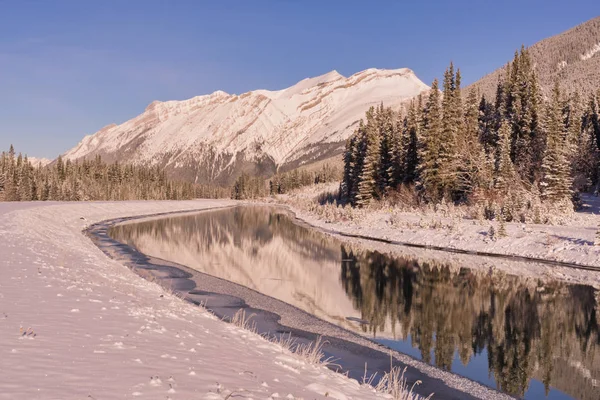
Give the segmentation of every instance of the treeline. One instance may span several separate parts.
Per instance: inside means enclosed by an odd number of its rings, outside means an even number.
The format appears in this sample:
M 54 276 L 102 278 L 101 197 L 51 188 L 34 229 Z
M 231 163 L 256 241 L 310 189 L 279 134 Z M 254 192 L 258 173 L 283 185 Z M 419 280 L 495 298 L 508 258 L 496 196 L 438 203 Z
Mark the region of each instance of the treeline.
M 63 201 L 106 200 L 174 200 L 200 198 L 221 198 L 229 196 L 229 190 L 226 188 L 182 182 L 170 181 L 159 167 L 136 166 L 117 163 L 107 164 L 98 156 L 93 160 L 76 161 L 64 160 L 60 156 L 52 165 L 34 167 L 26 156 L 16 155 L 12 144 L 10 150 L 0 155 L 0 201 L 44 201 L 48 200 Z
M 267 187 L 264 178 L 259 176 L 251 176 L 243 172 L 236 180 L 231 190 L 231 199 L 242 200 L 261 198 L 268 195 Z
M 287 172 L 279 174 L 279 173 L 272 177 L 269 182 L 269 191 L 271 195 L 276 194 L 283 194 L 295 189 L 315 184 L 339 181 L 341 178 L 341 172 L 338 167 L 325 163 L 321 168 L 315 171 L 312 171 L 304 169 L 301 170 L 297 169 Z
M 244 173 L 238 177 L 233 186 L 231 192 L 231 198 L 240 200 L 247 199 L 254 199 L 271 195 L 287 193 L 295 189 L 316 184 L 330 182 L 338 182 L 341 178 L 341 172 L 338 167 L 326 163 L 317 170 L 297 169 L 283 173 L 278 173 L 268 180 L 268 184 L 262 177 L 254 177 Z
M 397 115 L 384 105 L 370 109 L 354 134 L 348 141 L 344 155 L 344 172 L 341 187 L 341 197 L 354 206 L 364 206 L 401 186 L 414 190 L 423 201 L 434 203 L 449 201 L 457 203 L 484 203 L 489 214 L 500 211 L 507 220 L 511 220 L 542 201 L 572 209 L 574 194 L 597 187 L 599 178 L 600 126 L 598 113 L 600 93 L 593 95 L 584 103 L 577 93 L 567 96 L 562 93 L 557 81 L 549 98 L 543 98 L 528 51 L 523 47 L 507 67 L 505 77 L 498 82 L 495 98 L 492 102 L 471 89 L 463 100 L 460 72 L 451 65 L 445 72 L 441 91 L 436 78 L 426 99 L 420 96 L 409 105 L 405 115 Z

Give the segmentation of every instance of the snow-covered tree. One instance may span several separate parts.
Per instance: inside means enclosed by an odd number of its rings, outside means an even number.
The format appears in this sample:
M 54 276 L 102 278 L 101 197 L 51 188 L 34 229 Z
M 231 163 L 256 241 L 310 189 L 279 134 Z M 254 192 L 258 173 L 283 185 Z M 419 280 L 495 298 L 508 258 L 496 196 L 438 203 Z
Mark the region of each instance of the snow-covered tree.
M 516 175 L 514 165 L 510 156 L 511 142 L 510 135 L 511 137 L 511 132 L 507 122 L 502 122 L 498 135 L 499 139 L 498 146 L 498 156 L 496 162 L 495 188 L 505 195 L 511 186 L 515 183 Z
M 414 183 L 418 178 L 420 160 L 419 157 L 419 148 L 422 144 L 422 96 L 419 95 L 416 102 L 412 100 L 404 126 L 404 130 L 402 146 L 404 158 L 403 166 L 403 181 L 406 183 Z
M 387 180 L 388 178 L 387 186 L 392 189 L 397 188 L 402 182 L 405 174 L 404 167 L 405 161 L 404 146 L 406 130 L 405 126 L 407 121 L 407 117 L 402 117 L 399 115 L 396 119 L 395 123 L 393 126 L 388 153 L 389 165 L 387 171 Z
M 440 175 L 440 144 L 442 134 L 442 130 L 439 86 L 436 78 L 432 84 L 428 99 L 423 114 L 423 141 L 420 150 L 419 179 L 422 187 L 427 198 L 433 201 L 439 200 L 443 194 L 442 191 L 442 181 Z
M 568 160 L 568 148 L 566 138 L 565 129 L 562 116 L 561 101 L 561 94 L 558 82 L 556 82 L 553 89 L 551 100 L 547 107 L 546 114 L 547 143 L 542 165 L 542 171 L 543 177 L 540 184 L 543 198 L 554 201 L 571 201 L 572 191 L 572 180 L 570 166 Z
M 381 158 L 380 147 L 381 145 L 379 133 L 375 117 L 375 110 L 372 106 L 366 115 L 367 122 L 365 127 L 364 144 L 364 160 L 361 171 L 358 184 L 358 192 L 356 198 L 356 204 L 362 207 L 368 205 L 374 197 L 380 196 L 379 187 L 380 177 L 379 177 Z
M 394 154 L 394 150 L 397 146 L 398 140 L 397 134 L 395 132 L 395 127 L 393 115 L 391 108 L 384 108 L 382 103 L 377 110 L 377 118 L 380 142 L 379 157 L 378 186 L 379 193 L 385 193 L 390 183 L 390 173 Z

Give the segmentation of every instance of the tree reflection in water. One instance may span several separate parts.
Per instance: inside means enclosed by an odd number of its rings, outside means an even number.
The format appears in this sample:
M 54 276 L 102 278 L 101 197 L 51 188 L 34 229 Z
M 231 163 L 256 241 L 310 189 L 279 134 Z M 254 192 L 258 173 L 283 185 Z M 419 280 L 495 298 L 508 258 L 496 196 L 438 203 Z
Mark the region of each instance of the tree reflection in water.
M 497 273 L 476 273 L 472 270 L 441 263 L 420 262 L 416 259 L 393 257 L 376 252 L 361 250 L 342 245 L 341 282 L 368 325 L 363 325 L 363 330 L 373 335 L 386 329 L 386 324 L 391 323 L 393 333 L 403 339 L 410 337 L 413 346 L 419 349 L 422 360 L 450 371 L 456 351 L 463 365 L 468 365 L 474 355 L 487 350 L 489 369 L 500 390 L 522 397 L 528 389 L 530 379 L 535 378 L 543 382 L 547 392 L 551 385 L 577 398 L 599 399 L 600 360 L 596 292 L 592 287 L 555 282 L 550 284 Z

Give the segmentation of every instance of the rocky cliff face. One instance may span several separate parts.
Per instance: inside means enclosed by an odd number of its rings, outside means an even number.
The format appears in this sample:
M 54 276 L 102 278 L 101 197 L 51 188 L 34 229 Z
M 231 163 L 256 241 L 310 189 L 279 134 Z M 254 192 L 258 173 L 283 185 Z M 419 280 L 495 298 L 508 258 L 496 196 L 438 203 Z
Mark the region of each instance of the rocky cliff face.
M 352 133 L 368 107 L 381 103 L 394 108 L 429 88 L 409 69 L 388 70 L 368 69 L 347 78 L 334 71 L 315 78 L 304 79 L 293 86 L 279 91 L 258 90 L 238 95 L 218 91 L 211 94 L 182 101 L 152 102 L 142 114 L 120 125 L 110 125 L 85 138 L 75 147 L 64 154 L 65 158 L 74 160 L 101 155 L 106 161 L 126 161 L 140 164 L 161 165 L 172 176 L 197 182 L 231 183 L 242 171 L 266 176 L 281 168 L 291 168 L 335 155 L 341 151 L 345 141 Z

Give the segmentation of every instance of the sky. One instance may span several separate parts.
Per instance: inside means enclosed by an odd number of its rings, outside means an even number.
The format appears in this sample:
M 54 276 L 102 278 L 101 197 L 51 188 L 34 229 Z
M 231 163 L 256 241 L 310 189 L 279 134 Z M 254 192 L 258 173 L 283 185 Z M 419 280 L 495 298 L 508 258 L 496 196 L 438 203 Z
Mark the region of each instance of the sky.
M 410 68 L 427 84 L 441 75 L 451 60 L 461 69 L 464 84 L 468 84 L 505 64 L 521 44 L 530 45 L 600 15 L 599 1 L 510 0 L 398 1 L 312 0 L 101 0 L 0 0 L 0 150 L 6 150 L 12 142 L 17 150 L 30 156 L 54 158 L 78 143 L 84 135 L 91 134 L 111 123 L 121 123 L 139 114 L 154 100 L 180 100 L 220 90 L 237 94 L 256 89 L 278 90 L 292 85 L 304 78 L 323 74 L 334 69 L 346 77 L 368 68 Z

